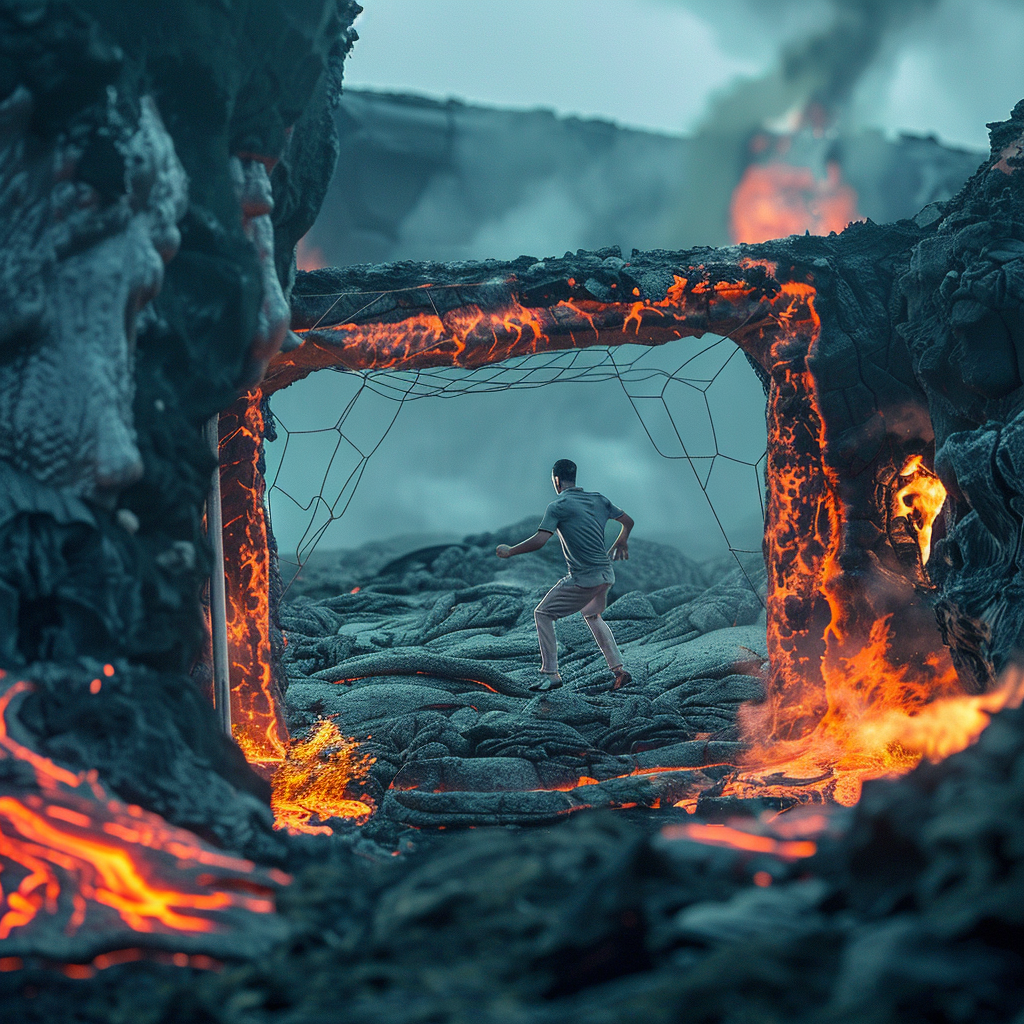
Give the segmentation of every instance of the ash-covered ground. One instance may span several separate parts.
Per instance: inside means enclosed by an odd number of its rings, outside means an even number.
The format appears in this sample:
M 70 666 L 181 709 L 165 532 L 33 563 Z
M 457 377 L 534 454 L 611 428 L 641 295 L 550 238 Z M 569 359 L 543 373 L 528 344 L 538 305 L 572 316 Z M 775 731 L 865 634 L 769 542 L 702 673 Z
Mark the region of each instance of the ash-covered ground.
M 330 714 L 377 759 L 362 785 L 379 809 L 363 827 L 333 820 L 333 836 L 281 837 L 280 862 L 294 877 L 278 894 L 276 920 L 286 936 L 261 957 L 226 961 L 219 970 L 191 970 L 145 961 L 112 967 L 81 981 L 38 967 L 0 976 L 0 1021 L 138 1022 L 142 1024 L 381 1024 L 559 1024 L 570 1021 L 729 1024 L 818 1024 L 1021 1021 L 1024 889 L 1024 712 L 1003 712 L 973 748 L 894 782 L 868 783 L 856 809 L 816 806 L 779 813 L 776 801 L 715 798 L 715 766 L 630 776 L 638 766 L 736 757 L 735 707 L 758 696 L 764 632 L 756 564 L 695 564 L 670 547 L 634 540 L 630 562 L 620 566 L 608 616 L 636 681 L 617 693 L 600 690 L 609 679 L 583 622 L 558 623 L 565 688 L 540 697 L 525 690 L 537 670 L 531 608 L 560 570 L 557 547 L 503 562 L 492 549 L 533 530 L 532 520 L 488 535 L 426 547 L 381 544 L 315 558 L 290 589 L 282 618 L 288 637 L 289 713 L 294 730 Z M 672 797 L 696 782 L 709 786 L 694 809 L 673 807 Z
M 628 562 L 619 563 L 606 614 L 633 680 L 618 692 L 609 692 L 612 676 L 580 613 L 557 622 L 563 688 L 539 695 L 527 688 L 541 679 L 533 608 L 567 568 L 557 542 L 532 554 L 501 561 L 494 546 L 531 536 L 536 524 L 532 518 L 490 534 L 408 551 L 384 545 L 321 556 L 305 568 L 292 585 L 280 618 L 287 638 L 288 712 L 292 733 L 302 733 L 321 716 L 328 716 L 374 760 L 364 790 L 379 810 L 372 833 L 399 823 L 428 827 L 549 821 L 585 806 L 663 805 L 714 787 L 742 751 L 735 722 L 738 704 L 763 698 L 762 669 L 766 658 L 763 598 L 764 570 L 759 557 L 747 555 L 698 565 L 671 546 L 635 539 Z

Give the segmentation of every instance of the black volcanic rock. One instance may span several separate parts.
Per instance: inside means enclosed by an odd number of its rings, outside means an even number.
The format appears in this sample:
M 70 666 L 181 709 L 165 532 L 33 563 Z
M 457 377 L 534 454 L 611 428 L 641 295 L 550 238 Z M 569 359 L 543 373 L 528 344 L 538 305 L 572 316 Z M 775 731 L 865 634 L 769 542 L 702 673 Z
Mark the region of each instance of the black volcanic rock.
M 68 241 L 51 256 L 57 264 L 100 249 L 116 224 L 166 183 L 137 181 L 126 200 L 129 143 L 147 116 L 168 133 L 188 177 L 188 205 L 180 224 L 180 247 L 164 273 L 162 291 L 134 296 L 146 308 L 114 311 L 128 335 L 126 361 L 97 372 L 135 375 L 125 386 L 135 401 L 126 415 L 144 466 L 140 480 L 95 502 L 61 490 L 6 463 L 0 469 L 0 668 L 33 675 L 40 688 L 31 703 L 40 747 L 74 768 L 95 769 L 115 793 L 230 847 L 272 860 L 280 855 L 281 843 L 271 832 L 267 785 L 253 774 L 235 746 L 218 732 L 212 709 L 188 674 L 202 654 L 206 627 L 199 597 L 211 571 L 203 520 L 214 460 L 201 429 L 210 416 L 231 403 L 242 386 L 264 299 L 257 249 L 246 235 L 232 158 L 278 165 L 281 271 L 287 288 L 295 240 L 312 219 L 332 173 L 333 142 L 319 135 L 340 89 L 341 64 L 355 37 L 350 26 L 360 8 L 347 0 L 213 4 L 198 2 L 131 5 L 94 0 L 75 5 L 55 3 L 0 5 L 0 99 L 27 95 L 32 115 L 22 130 L 14 118 L 4 142 L 8 153 L 45 153 L 47 146 L 72 147 L 53 188 L 79 188 L 84 217 L 95 206 L 94 233 Z M 7 273 L 18 277 L 9 293 L 29 297 L 51 280 L 19 259 L 14 242 L 28 193 L 23 185 L 3 191 Z M 5 367 L 44 344 L 5 304 L 3 330 Z M 117 683 L 96 700 L 75 681 L 104 664 L 118 665 Z M 76 410 L 57 392 L 41 397 L 59 423 L 63 406 L 72 420 Z M 83 277 L 81 307 L 103 282 Z M 97 255 L 89 273 L 118 275 Z M 66 374 L 75 372 L 56 351 L 51 357 Z M 61 308 L 69 324 L 87 313 Z M 82 347 L 89 368 L 98 357 Z
M 620 693 L 602 693 L 612 678 L 583 618 L 574 615 L 556 624 L 564 688 L 539 696 L 527 688 L 538 680 L 539 656 L 532 607 L 565 570 L 561 553 L 551 544 L 530 558 L 496 559 L 494 545 L 524 536 L 535 526 L 533 520 L 451 544 L 426 546 L 384 561 L 373 576 L 364 575 L 365 555 L 359 551 L 324 556 L 313 580 L 316 594 L 329 589 L 328 563 L 337 581 L 334 596 L 309 599 L 302 572 L 293 582 L 280 616 L 286 639 L 287 709 L 292 728 L 300 732 L 326 714 L 375 761 L 368 778 L 384 800 L 370 831 L 392 836 L 395 821 L 421 826 L 538 822 L 590 806 L 667 802 L 673 793 L 710 786 L 701 766 L 735 760 L 742 748 L 733 742 L 738 704 L 763 698 L 764 623 L 762 597 L 764 570 L 752 559 L 742 568 L 733 560 L 700 566 L 668 546 L 634 538 L 629 562 L 618 563 L 607 616 L 634 681 Z M 679 768 L 658 778 L 629 774 L 647 767 Z M 374 558 L 387 559 L 377 544 Z

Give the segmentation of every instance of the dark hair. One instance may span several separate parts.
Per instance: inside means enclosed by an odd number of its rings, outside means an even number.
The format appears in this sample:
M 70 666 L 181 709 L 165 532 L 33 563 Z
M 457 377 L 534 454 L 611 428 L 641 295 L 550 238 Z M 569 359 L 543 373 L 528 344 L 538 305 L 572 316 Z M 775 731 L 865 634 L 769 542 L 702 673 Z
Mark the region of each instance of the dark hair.
M 577 467 L 575 463 L 567 459 L 561 459 L 556 461 L 552 469 L 552 476 L 566 483 L 576 483 Z

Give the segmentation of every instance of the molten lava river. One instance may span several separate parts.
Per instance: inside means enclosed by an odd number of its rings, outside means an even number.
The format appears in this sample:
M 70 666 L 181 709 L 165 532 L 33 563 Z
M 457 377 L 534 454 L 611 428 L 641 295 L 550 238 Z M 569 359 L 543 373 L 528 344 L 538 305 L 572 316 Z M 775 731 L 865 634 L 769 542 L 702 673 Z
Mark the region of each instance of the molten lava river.
M 284 932 L 274 913 L 274 892 L 291 880 L 280 871 L 263 869 L 248 861 L 225 854 L 156 815 L 108 795 L 93 773 L 71 773 L 12 737 L 12 717 L 33 686 L 0 673 L 0 762 L 8 766 L 0 790 L 0 937 L 4 951 L 0 970 L 15 970 L 30 962 L 58 967 L 71 978 L 89 977 L 96 970 L 144 957 L 205 969 L 217 965 L 208 952 L 232 955 L 247 948 L 266 948 Z M 97 677 L 89 690 L 98 695 L 104 680 Z M 107 665 L 105 675 L 112 676 L 114 667 Z

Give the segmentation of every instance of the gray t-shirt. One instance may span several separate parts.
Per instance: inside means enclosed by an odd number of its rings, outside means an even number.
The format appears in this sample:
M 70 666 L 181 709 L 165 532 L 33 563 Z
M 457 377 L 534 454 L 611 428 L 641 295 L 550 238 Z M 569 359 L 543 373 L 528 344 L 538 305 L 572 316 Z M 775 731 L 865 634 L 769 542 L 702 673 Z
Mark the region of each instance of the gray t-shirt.
M 624 512 L 599 493 L 583 491 L 579 486 L 564 489 L 548 506 L 538 529 L 558 534 L 568 567 L 570 582 L 582 588 L 614 583 L 615 577 L 605 543 L 605 527 L 607 520 L 621 517 Z

